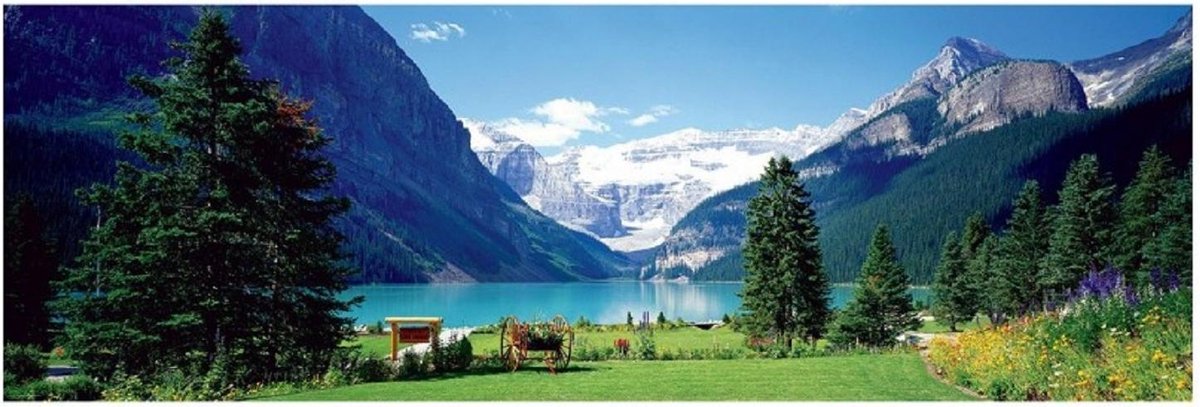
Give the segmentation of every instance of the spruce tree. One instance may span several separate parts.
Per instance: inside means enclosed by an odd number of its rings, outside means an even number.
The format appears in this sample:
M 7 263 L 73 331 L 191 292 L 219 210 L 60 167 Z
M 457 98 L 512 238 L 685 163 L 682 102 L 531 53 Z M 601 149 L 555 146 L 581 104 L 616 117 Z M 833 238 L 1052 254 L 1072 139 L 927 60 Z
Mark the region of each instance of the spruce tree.
M 945 240 L 937 269 L 935 273 L 933 289 L 934 301 L 932 309 L 936 317 L 946 322 L 952 332 L 957 331 L 957 324 L 968 320 L 974 317 L 978 310 L 978 301 L 973 295 L 973 288 L 967 268 L 967 260 L 963 258 L 962 243 L 956 233 L 951 232 Z
M 982 213 L 977 212 L 968 217 L 963 232 L 961 246 L 961 258 L 967 266 L 966 281 L 963 286 L 967 292 L 963 293 L 981 310 L 987 301 L 984 297 L 989 276 L 985 274 L 986 269 L 973 269 L 968 266 L 979 254 L 980 247 L 992 234 L 989 226 Z
M 1059 204 L 1054 211 L 1049 251 L 1044 263 L 1044 273 L 1038 282 L 1044 293 L 1054 297 L 1050 300 L 1062 300 L 1068 290 L 1072 289 L 1087 272 L 1102 269 L 1111 263 L 1111 253 L 1115 212 L 1112 202 L 1114 187 L 1101 169 L 1095 155 L 1088 154 L 1082 156 L 1071 164 L 1059 195 Z
M 121 162 L 113 186 L 98 184 L 81 193 L 86 204 L 96 206 L 103 217 L 85 242 L 77 267 L 68 269 L 58 306 L 66 315 L 66 348 L 89 374 L 106 378 L 117 372 L 151 377 L 166 370 L 185 369 L 186 374 L 220 378 L 209 385 L 218 390 L 259 381 L 306 378 L 324 371 L 341 342 L 352 335 L 345 312 L 355 302 L 336 299 L 351 271 L 342 265 L 341 238 L 330 222 L 349 207 L 346 200 L 325 195 L 336 170 L 319 152 L 329 141 L 305 115 L 311 105 L 286 98 L 272 82 L 253 80 L 237 56 L 241 49 L 222 15 L 206 9 L 186 42 L 176 46 L 183 56 L 166 62 L 169 75 L 156 79 L 136 77 L 130 81 L 155 103 L 156 111 L 130 114 L 134 129 L 119 136 L 121 144 L 137 153 L 150 165 L 143 169 Z
M 4 238 L 4 344 L 25 344 L 43 348 L 50 344 L 50 316 L 46 303 L 52 299 L 51 281 L 55 278 L 57 266 L 54 244 L 47 235 L 45 224 L 31 198 L 27 195 L 19 195 L 11 205 L 5 205 Z
M 978 248 L 982 245 L 985 239 L 991 235 L 990 227 L 982 213 L 974 212 L 966 221 L 963 232 L 961 246 L 963 257 L 968 260 L 974 257 Z
M 919 328 L 920 322 L 914 309 L 912 297 L 908 292 L 909 279 L 899 260 L 887 226 L 881 224 L 877 228 L 868 247 L 868 253 L 857 279 L 853 298 L 838 316 L 830 340 L 843 345 L 853 344 L 873 347 L 884 346 L 894 343 L 896 337 L 906 331 Z
M 1007 316 L 1019 315 L 1035 309 L 1042 297 L 1038 283 L 1041 272 L 1041 265 L 1048 251 L 1050 232 L 1046 226 L 1048 215 L 1041 199 L 1041 189 L 1036 181 L 1028 180 L 1012 204 L 1013 211 L 1006 225 L 1005 233 L 998 243 L 994 272 L 989 281 L 989 291 L 990 301 L 997 310 Z
M 1003 289 L 1004 283 L 998 270 L 999 237 L 989 234 L 977 248 L 972 258 L 967 261 L 967 273 L 973 280 L 977 287 L 975 297 L 979 310 L 987 313 L 988 319 L 994 323 L 1002 319 L 1002 297 L 996 294 Z
M 745 283 L 740 294 L 745 312 L 744 324 L 739 322 L 751 335 L 772 338 L 790 349 L 792 339 L 797 337 L 806 338 L 812 343 L 822 336 L 829 314 L 829 282 L 822 269 L 821 253 L 817 240 L 819 234 L 808 193 L 799 182 L 790 160 L 786 157 L 770 160 L 760 180 L 758 194 L 749 201 L 747 210 L 748 228 L 743 253 L 745 260 Z
M 1153 222 L 1163 226 L 1163 230 L 1144 247 L 1144 257 L 1147 269 L 1158 269 L 1164 272 L 1178 273 L 1183 286 L 1190 287 L 1192 280 L 1192 242 L 1191 213 L 1192 203 L 1191 170 L 1190 164 L 1188 171 L 1175 180 L 1172 190 L 1155 213 Z
M 1175 186 L 1175 180 L 1169 157 L 1160 152 L 1156 146 L 1151 146 L 1143 155 L 1138 171 L 1134 179 L 1121 197 L 1118 214 L 1119 220 L 1115 238 L 1114 260 L 1117 267 L 1125 273 L 1126 278 L 1144 282 L 1149 270 L 1144 267 L 1144 254 L 1147 245 L 1163 232 L 1165 225 L 1160 223 L 1155 215 L 1163 205 Z

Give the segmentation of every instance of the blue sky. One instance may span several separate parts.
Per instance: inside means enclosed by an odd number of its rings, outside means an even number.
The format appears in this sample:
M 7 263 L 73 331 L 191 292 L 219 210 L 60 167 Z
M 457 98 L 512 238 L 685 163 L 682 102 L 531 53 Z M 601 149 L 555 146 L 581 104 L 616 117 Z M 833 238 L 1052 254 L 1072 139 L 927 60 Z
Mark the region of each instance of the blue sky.
M 982 7 L 954 6 L 855 7 L 847 6 L 736 7 L 718 6 L 562 6 L 365 6 L 364 10 L 386 28 L 423 71 L 433 88 L 459 116 L 501 124 L 550 155 L 572 145 L 606 145 L 690 127 L 712 130 L 749 127 L 793 127 L 799 124 L 825 126 L 850 107 L 862 107 L 906 81 L 914 69 L 933 57 L 949 36 L 975 37 L 1014 57 L 1070 61 L 1097 57 L 1160 35 L 1188 10 L 1188 6 L 1131 7 L 1027 6 Z

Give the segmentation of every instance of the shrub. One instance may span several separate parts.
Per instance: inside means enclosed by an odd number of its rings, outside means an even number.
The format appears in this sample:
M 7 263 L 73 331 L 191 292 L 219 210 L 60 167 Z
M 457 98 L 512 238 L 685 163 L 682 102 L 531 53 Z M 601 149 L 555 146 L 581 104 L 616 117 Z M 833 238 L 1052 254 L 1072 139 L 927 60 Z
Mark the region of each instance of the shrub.
M 26 383 L 39 380 L 45 377 L 47 367 L 46 363 L 47 359 L 35 346 L 19 344 L 6 344 L 4 348 L 4 359 L 5 385 Z M 13 381 L 9 382 L 10 374 Z
M 380 382 L 388 380 L 392 373 L 391 365 L 388 360 L 367 357 L 357 364 L 351 377 L 353 382 L 358 383 L 365 383 Z
M 474 358 L 473 353 L 473 348 L 470 342 L 466 337 L 460 338 L 456 336 L 452 336 L 447 344 L 444 345 L 440 344 L 440 340 L 434 340 L 431 349 L 432 361 L 433 367 L 436 372 L 452 372 L 463 371 L 469 368 Z
M 646 330 L 638 333 L 637 337 L 638 339 L 636 353 L 638 358 L 644 360 L 652 360 L 656 359 L 656 346 L 652 331 Z
M 411 349 L 407 349 L 403 354 L 401 366 L 398 372 L 397 378 L 406 379 L 420 378 L 428 374 L 431 361 L 430 358 L 423 357 L 415 352 Z
M 74 375 L 60 382 L 44 381 L 46 380 L 35 381 L 20 385 L 5 386 L 4 395 L 5 400 L 24 401 L 88 401 L 99 400 L 102 396 L 103 388 L 95 380 L 83 375 Z

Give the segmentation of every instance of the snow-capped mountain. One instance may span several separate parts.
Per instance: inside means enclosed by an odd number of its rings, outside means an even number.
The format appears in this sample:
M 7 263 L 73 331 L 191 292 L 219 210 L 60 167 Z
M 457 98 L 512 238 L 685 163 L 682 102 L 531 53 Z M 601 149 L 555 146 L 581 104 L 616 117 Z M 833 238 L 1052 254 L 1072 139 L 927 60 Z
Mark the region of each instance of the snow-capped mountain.
M 1179 51 L 1186 51 L 1190 59 L 1192 36 L 1192 14 L 1190 11 L 1176 22 L 1174 26 L 1163 35 L 1117 52 L 1092 59 L 1074 62 L 1069 65 L 1084 87 L 1090 106 L 1099 107 L 1114 105 L 1121 101 L 1123 97 L 1136 87 L 1138 80 L 1145 77 L 1167 62 Z
M 959 37 L 952 37 L 946 41 L 934 58 L 914 71 L 909 81 L 891 92 L 874 101 L 867 109 L 852 108 L 828 127 L 832 134 L 842 136 L 858 128 L 887 111 L 903 103 L 925 98 L 938 97 L 964 77 L 981 68 L 1010 59 L 1004 53 L 976 39 Z
M 463 123 L 471 135 L 471 147 L 481 162 L 491 173 L 511 187 L 528 205 L 568 227 L 589 233 L 600 238 L 622 236 L 627 233 L 622 223 L 616 202 L 584 191 L 562 167 L 549 164 L 535 148 L 516 137 L 498 130 L 484 123 L 463 118 Z
M 661 243 L 674 224 L 703 199 L 757 178 L 769 157 L 782 154 L 800 158 L 836 141 L 836 137 L 819 127 L 802 125 L 790 130 L 776 128 L 711 132 L 689 128 L 658 136 L 605 147 L 590 146 L 573 148 L 548 158 L 542 157 L 530 146 L 483 123 L 464 121 L 472 136 L 472 148 L 487 168 L 507 183 L 533 207 L 564 224 L 597 236 L 611 248 L 623 251 L 636 251 L 651 248 Z

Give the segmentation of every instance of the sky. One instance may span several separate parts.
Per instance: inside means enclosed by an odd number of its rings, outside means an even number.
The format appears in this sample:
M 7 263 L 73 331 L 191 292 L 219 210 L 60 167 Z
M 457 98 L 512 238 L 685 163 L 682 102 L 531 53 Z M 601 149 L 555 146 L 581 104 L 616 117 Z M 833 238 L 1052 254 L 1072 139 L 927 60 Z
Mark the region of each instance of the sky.
M 950 36 L 974 37 L 1016 58 L 1049 59 L 1067 62 L 1101 56 L 1161 35 L 1191 6 L 997 6 L 764 6 L 756 7 L 696 6 L 364 6 L 365 11 L 386 29 L 420 68 L 434 90 L 459 117 L 486 122 L 524 139 L 548 156 L 577 145 L 609 145 L 692 127 L 713 131 L 738 128 L 793 128 L 801 124 L 826 126 L 851 107 L 863 107 L 907 81 L 913 71 L 933 57 Z

